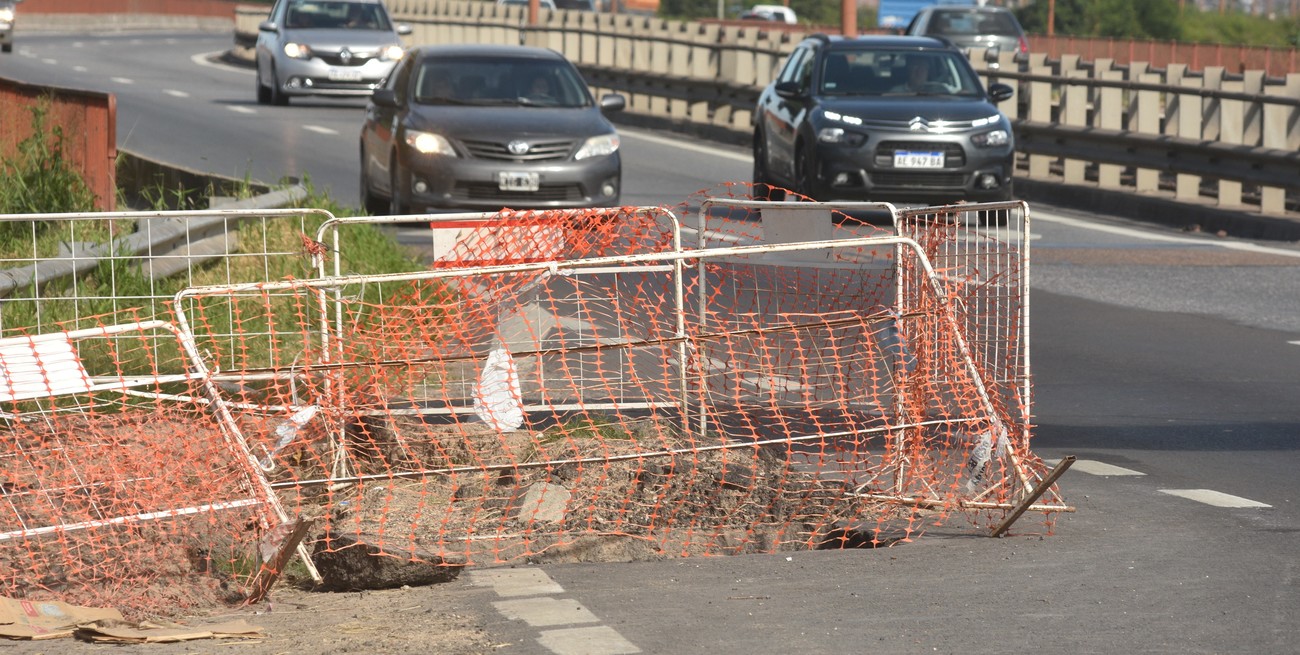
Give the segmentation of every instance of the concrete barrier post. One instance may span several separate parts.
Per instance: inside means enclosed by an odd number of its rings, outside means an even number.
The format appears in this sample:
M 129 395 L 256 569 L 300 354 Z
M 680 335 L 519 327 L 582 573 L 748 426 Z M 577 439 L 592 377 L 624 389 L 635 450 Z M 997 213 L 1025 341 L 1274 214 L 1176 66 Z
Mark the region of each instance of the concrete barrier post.
M 1134 94 L 1129 119 L 1130 130 L 1145 134 L 1158 135 L 1160 131 L 1161 111 L 1160 92 L 1141 89 Z M 1139 193 L 1149 193 L 1157 191 L 1159 187 L 1159 171 L 1151 169 L 1138 169 L 1136 173 L 1135 190 Z M 1147 62 L 1132 62 L 1129 68 L 1130 80 L 1143 84 L 1160 84 L 1163 80 L 1159 74 L 1149 72 L 1149 68 Z
M 1264 107 L 1262 147 L 1300 152 L 1300 108 L 1267 103 Z M 1274 187 L 1262 187 L 1261 192 L 1261 213 L 1284 214 L 1286 210 L 1286 190 Z M 1284 84 L 1267 86 L 1264 90 L 1266 95 L 1293 98 L 1300 98 L 1300 74 L 1291 74 L 1286 76 Z
M 1104 130 L 1120 130 L 1123 126 L 1123 93 L 1120 87 L 1102 87 L 1098 90 L 1097 107 L 1095 114 L 1096 126 Z M 1121 173 L 1124 168 L 1118 164 L 1099 164 L 1098 177 L 1099 187 L 1103 189 L 1119 189 L 1121 185 Z M 1124 76 L 1123 72 L 1115 69 L 1111 59 L 1100 59 L 1095 62 L 1094 70 L 1099 79 L 1109 81 L 1122 81 Z
M 1028 120 L 1044 124 L 1052 122 L 1053 97 L 1054 92 L 1052 83 L 1043 81 L 1028 82 Z M 1046 155 L 1030 154 L 1028 172 L 1030 179 L 1045 179 L 1050 177 L 1050 168 L 1054 158 Z M 1033 54 L 1031 58 L 1029 69 L 1032 74 L 1042 76 L 1054 74 L 1044 54 Z
M 717 47 L 721 33 L 718 25 L 710 24 L 702 24 L 694 36 L 695 45 L 693 45 L 688 73 L 691 77 L 699 79 L 722 79 L 720 51 Z M 710 122 L 711 107 L 707 99 L 690 103 L 689 118 L 691 122 L 706 125 Z
M 1218 118 L 1219 122 L 1219 131 L 1218 142 L 1226 144 L 1243 144 L 1245 132 L 1245 103 L 1239 100 L 1223 99 L 1219 104 Z M 1222 180 L 1219 183 L 1219 194 L 1218 203 L 1220 207 L 1237 208 L 1242 205 L 1242 182 Z M 1244 92 L 1245 85 L 1243 81 L 1235 80 L 1221 80 L 1219 89 L 1229 92 Z
M 1061 92 L 1061 118 L 1058 123 L 1074 127 L 1087 127 L 1088 87 L 1084 85 L 1066 83 Z M 1087 162 L 1083 160 L 1066 158 L 1063 166 L 1064 182 L 1068 184 L 1080 184 L 1084 182 Z M 1080 58 L 1076 55 L 1068 55 L 1061 58 L 1062 76 L 1071 79 L 1085 79 L 1089 77 L 1088 72 L 1079 68 Z
M 1189 94 L 1174 94 L 1169 97 L 1166 121 L 1166 131 L 1179 138 L 1197 140 L 1201 139 L 1203 126 L 1203 101 L 1199 95 Z M 1195 201 L 1199 196 L 1200 192 L 1201 177 L 1197 175 L 1177 174 L 1175 184 L 1175 198 L 1180 201 L 1187 202 Z M 1198 90 L 1201 86 L 1201 79 L 1186 76 L 1186 65 L 1171 65 L 1167 70 L 1167 81 L 1171 84 Z

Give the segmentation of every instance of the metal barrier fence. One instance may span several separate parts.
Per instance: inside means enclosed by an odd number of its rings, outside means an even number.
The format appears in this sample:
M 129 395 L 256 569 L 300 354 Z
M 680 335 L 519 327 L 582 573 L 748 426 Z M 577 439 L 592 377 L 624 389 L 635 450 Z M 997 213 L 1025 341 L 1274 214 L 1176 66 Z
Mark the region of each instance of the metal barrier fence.
M 339 219 L 308 211 L 83 216 L 0 217 L 30 241 L 10 267 L 40 273 L 71 259 L 77 274 L 16 286 L 0 303 L 6 338 L 0 345 L 0 370 L 14 391 L 9 396 L 1 457 L 17 475 L 0 486 L 0 548 L 0 589 L 39 599 L 104 600 L 141 614 L 163 610 L 160 604 L 217 602 L 217 588 L 253 596 L 284 569 L 288 529 L 307 541 L 299 550 L 327 584 L 339 573 L 321 564 L 363 545 L 374 555 L 455 567 L 570 556 L 594 547 L 618 559 L 826 548 L 910 538 L 958 515 L 973 529 L 1005 531 L 1023 511 L 1072 511 L 1050 487 L 1056 476 L 1028 450 L 1028 345 L 1022 341 L 1024 207 L 1019 202 L 900 212 L 884 205 L 888 228 L 851 221 L 857 210 L 808 205 L 826 218 L 803 232 L 831 239 L 795 240 L 779 208 L 722 197 L 701 203 L 695 229 L 685 228 L 674 209 L 633 208 L 433 218 L 429 246 L 440 254 L 429 267 L 403 259 L 381 273 L 353 255 L 373 246 L 374 225 L 417 217 Z M 128 248 L 129 235 L 210 222 L 229 249 L 198 261 L 199 232 L 182 230 L 177 254 Z M 60 346 L 61 367 L 45 366 L 27 334 Z M 67 256 L 43 242 L 43 233 L 77 236 Z M 159 327 L 183 344 L 133 332 L 112 325 Z M 170 277 L 148 280 L 163 260 L 176 262 Z M 99 346 L 83 350 L 81 335 L 102 335 Z

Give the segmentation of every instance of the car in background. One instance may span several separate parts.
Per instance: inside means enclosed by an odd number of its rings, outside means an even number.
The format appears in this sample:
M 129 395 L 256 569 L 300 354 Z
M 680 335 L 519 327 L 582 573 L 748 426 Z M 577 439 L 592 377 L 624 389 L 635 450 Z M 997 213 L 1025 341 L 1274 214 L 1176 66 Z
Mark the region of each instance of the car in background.
M 21 0 L 0 0 L 0 51 L 7 53 L 12 52 L 13 47 L 14 31 L 16 23 L 16 3 L 23 1 Z
M 748 10 L 739 15 L 741 20 L 761 20 L 775 22 L 779 22 L 792 25 L 798 23 L 797 17 L 794 11 L 786 6 L 778 5 L 766 5 L 762 4 L 755 5 Z
M 994 83 L 986 91 L 964 53 L 945 41 L 926 37 L 892 36 L 845 37 L 816 34 L 799 42 L 772 83 L 763 90 L 753 115 L 753 178 L 756 197 L 779 200 L 786 188 L 820 201 L 844 199 L 917 203 L 1008 200 L 1012 198 L 1015 148 L 1011 122 L 995 105 L 1014 95 L 1011 86 Z
M 496 4 L 499 6 L 518 6 L 527 7 L 529 4 L 529 0 L 497 0 Z M 538 0 L 540 9 L 551 10 L 555 10 L 558 8 L 553 0 Z
M 410 26 L 394 24 L 382 0 L 276 0 L 267 19 L 260 24 L 256 47 L 256 96 L 260 104 L 286 105 L 293 96 L 369 96 L 402 57 L 404 49 L 400 36 L 412 33 Z
M 444 211 L 485 211 L 618 206 L 621 192 L 620 138 L 605 114 L 624 109 L 626 98 L 611 93 L 596 101 L 576 67 L 556 51 L 535 47 L 477 44 L 423 46 L 411 49 L 369 101 L 360 135 L 360 194 L 362 207 L 371 214 L 405 214 Z
M 984 48 L 986 60 L 995 68 L 1000 52 L 1014 52 L 1018 61 L 1025 61 L 1028 55 L 1028 42 L 1023 29 L 1013 12 L 1005 8 L 988 6 L 958 6 L 936 5 L 923 8 L 917 13 L 904 31 L 905 35 L 940 37 L 946 39 L 961 49 Z

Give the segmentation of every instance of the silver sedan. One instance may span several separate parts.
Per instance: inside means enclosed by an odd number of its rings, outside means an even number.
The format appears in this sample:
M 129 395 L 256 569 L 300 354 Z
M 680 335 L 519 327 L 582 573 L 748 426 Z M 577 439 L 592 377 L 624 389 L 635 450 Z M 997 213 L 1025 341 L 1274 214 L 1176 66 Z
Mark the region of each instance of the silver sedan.
M 272 8 L 268 19 L 260 24 L 256 49 L 258 103 L 284 105 L 293 96 L 369 96 L 402 56 L 404 50 L 400 36 L 412 32 L 408 25 L 394 25 L 382 0 L 278 0 Z

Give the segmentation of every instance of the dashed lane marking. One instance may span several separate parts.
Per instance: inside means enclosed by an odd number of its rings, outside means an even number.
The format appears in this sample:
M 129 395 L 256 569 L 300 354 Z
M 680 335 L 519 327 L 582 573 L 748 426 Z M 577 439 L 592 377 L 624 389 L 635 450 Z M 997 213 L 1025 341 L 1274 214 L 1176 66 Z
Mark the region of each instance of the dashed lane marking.
M 564 593 L 564 589 L 540 569 L 533 568 L 473 570 L 469 572 L 470 584 L 492 587 L 498 595 L 512 599 L 493 603 L 494 608 L 508 619 L 524 621 L 534 627 L 597 623 L 600 619 L 574 600 L 550 598 L 550 595 Z M 623 655 L 643 652 L 611 627 L 600 625 L 544 630 L 537 639 L 538 643 L 556 655 Z
M 134 84 L 134 80 L 130 78 L 118 77 L 111 77 L 110 80 L 116 83 L 120 84 L 129 85 Z
M 504 597 L 513 597 L 543 595 L 564 593 L 564 589 L 543 571 L 535 568 L 523 568 L 519 569 L 490 569 L 471 572 L 470 579 L 474 585 L 493 587 L 498 594 Z
M 229 110 L 237 113 L 246 114 L 257 114 L 256 110 L 251 108 L 238 105 L 232 105 L 228 106 Z
M 1207 489 L 1159 489 L 1161 493 L 1177 496 L 1217 507 L 1232 508 L 1271 508 L 1271 505 Z
M 606 626 L 573 628 L 544 631 L 538 639 L 539 643 L 558 655 L 619 655 L 639 653 L 643 651 L 624 638 L 616 631 Z
M 493 606 L 509 620 L 522 620 L 534 627 L 549 627 L 588 623 L 598 623 L 599 619 L 587 609 L 575 601 L 544 596 L 495 602 Z
M 337 135 L 338 131 L 331 128 L 314 125 L 304 125 L 303 129 L 321 134 L 330 135 Z
M 1146 475 L 1145 473 L 1093 460 L 1078 460 L 1071 466 L 1072 470 L 1099 476 L 1142 476 Z
M 190 97 L 190 93 L 180 90 L 169 89 L 164 91 L 165 94 L 171 96 L 179 98 L 186 98 Z

